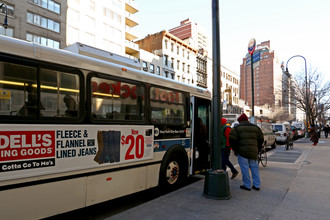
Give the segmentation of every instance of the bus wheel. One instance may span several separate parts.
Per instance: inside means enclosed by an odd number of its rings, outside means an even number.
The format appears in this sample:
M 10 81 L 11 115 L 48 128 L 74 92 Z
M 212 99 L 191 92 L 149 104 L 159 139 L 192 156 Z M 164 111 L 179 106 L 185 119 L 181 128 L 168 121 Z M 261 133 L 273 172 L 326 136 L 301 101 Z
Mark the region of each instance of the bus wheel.
M 176 154 L 172 154 L 166 159 L 164 163 L 161 167 L 160 174 L 160 186 L 162 190 L 167 190 L 167 189 L 171 190 L 176 188 L 183 184 L 184 181 L 187 175 L 187 167 L 183 165 L 185 163 L 184 162 L 183 158 Z

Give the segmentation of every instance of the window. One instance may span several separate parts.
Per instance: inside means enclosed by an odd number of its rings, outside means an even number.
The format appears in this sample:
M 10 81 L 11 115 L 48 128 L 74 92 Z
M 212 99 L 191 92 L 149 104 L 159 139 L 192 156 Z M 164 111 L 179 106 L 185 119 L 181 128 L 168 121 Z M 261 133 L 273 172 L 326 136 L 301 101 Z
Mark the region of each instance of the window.
M 171 52 L 175 51 L 174 50 L 174 45 L 175 44 L 171 43 Z
M 185 69 L 185 63 L 182 63 L 182 70 L 184 73 Z
M 153 73 L 154 73 L 154 64 L 150 64 L 150 72 Z
M 91 95 L 91 109 L 93 120 L 111 121 L 144 120 L 145 112 L 145 97 L 146 91 L 145 87 L 141 84 L 133 82 L 119 81 L 114 79 L 102 77 L 91 77 Z
M 190 73 L 190 65 L 187 65 L 187 72 Z
M 177 55 L 179 55 L 179 46 L 177 46 Z
M 160 68 L 161 67 L 157 66 L 157 75 L 160 75 Z
M 60 71 L 54 69 L 24 65 L 13 63 L 0 62 L 1 70 L 1 79 L 0 87 L 3 93 L 9 94 L 9 99 L 4 98 L 0 100 L 0 115 L 4 115 L 18 117 L 23 120 L 24 117 L 35 118 L 56 117 L 56 120 L 64 120 L 68 117 L 74 118 L 78 118 L 80 107 L 79 102 L 81 101 L 80 96 L 80 80 L 79 75 L 70 72 Z M 66 103 L 65 97 L 69 96 L 72 98 L 71 103 Z M 39 73 L 40 83 L 39 85 L 37 80 Z M 38 87 L 40 87 L 40 92 L 38 92 Z M 41 101 L 38 103 L 38 99 Z
M 60 14 L 60 4 L 57 3 L 51 0 L 28 0 L 28 1 L 37 5 L 53 12 L 56 12 L 54 13 Z
M 174 68 L 174 58 L 171 58 L 171 68 Z
M 46 46 L 59 49 L 60 47 L 60 43 L 61 42 L 57 41 L 47 38 L 35 35 L 27 33 L 26 38 L 27 41 L 33 42 Z
M 185 51 L 186 50 L 182 49 L 182 54 L 183 58 L 185 55 Z
M 12 16 L 13 18 L 14 14 L 14 7 L 7 4 L 6 3 L 7 9 L 7 14 L 8 16 Z M 6 14 L 6 9 L 5 7 L 1 7 L 0 12 L 2 14 Z M 0 2 L 0 6 L 2 3 L 4 2 Z
M 167 67 L 168 65 L 168 56 L 166 55 L 164 55 L 164 62 Z
M 177 68 L 179 71 L 180 67 L 180 62 L 181 61 L 177 60 Z
M 13 28 L 9 28 L 9 26 L 6 30 L 3 26 L 0 26 L 0 35 L 9 36 L 9 37 L 13 37 Z
M 51 19 L 46 18 L 39 15 L 27 12 L 27 22 L 38 26 L 43 27 L 45 28 L 59 33 L 60 31 L 60 24 L 58 22 L 54 21 Z
M 150 92 L 150 99 L 151 117 L 151 121 L 155 124 L 183 124 L 185 121 L 184 115 L 185 111 L 185 96 L 183 93 L 172 90 L 165 89 L 156 87 L 151 87 Z
M 143 61 L 142 63 L 143 71 L 147 71 L 146 72 L 148 71 L 148 67 L 147 62 Z
M 165 49 L 169 48 L 168 47 L 167 44 L 168 46 L 168 41 L 166 39 L 164 43 L 165 43 Z

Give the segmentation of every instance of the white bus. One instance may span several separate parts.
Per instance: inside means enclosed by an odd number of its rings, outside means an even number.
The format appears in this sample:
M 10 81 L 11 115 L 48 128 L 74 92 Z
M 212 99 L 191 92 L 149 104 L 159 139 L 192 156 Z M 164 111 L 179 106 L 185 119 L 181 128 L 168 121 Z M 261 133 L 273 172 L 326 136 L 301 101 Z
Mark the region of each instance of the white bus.
M 210 133 L 210 115 L 211 95 L 207 90 L 191 86 L 135 69 L 62 50 L 45 47 L 37 44 L 1 36 L 0 41 L 0 196 L 1 211 L 0 219 L 38 219 L 51 216 L 92 205 L 157 186 L 164 188 L 176 187 L 182 183 L 187 176 L 206 170 L 210 167 L 208 138 Z M 201 120 L 205 126 L 198 126 Z

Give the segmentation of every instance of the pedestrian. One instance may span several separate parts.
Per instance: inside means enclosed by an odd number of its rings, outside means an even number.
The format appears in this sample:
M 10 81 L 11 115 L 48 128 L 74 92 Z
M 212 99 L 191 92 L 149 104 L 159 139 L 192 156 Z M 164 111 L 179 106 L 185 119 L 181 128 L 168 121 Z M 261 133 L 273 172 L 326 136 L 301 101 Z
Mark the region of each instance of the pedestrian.
M 232 129 L 230 133 L 229 140 L 235 154 L 238 155 L 238 162 L 240 166 L 242 177 L 243 184 L 239 187 L 244 190 L 251 191 L 251 179 L 249 171 L 251 171 L 252 177 L 252 189 L 259 191 L 260 189 L 260 179 L 258 163 L 258 151 L 261 150 L 264 141 L 264 137 L 263 133 L 259 127 L 249 122 L 247 117 L 244 112 L 238 119 L 239 124 Z
M 227 121 L 225 118 L 221 118 L 221 127 L 222 137 L 221 154 L 222 158 L 221 162 L 222 166 L 222 169 L 226 170 L 227 166 L 229 167 L 232 173 L 231 179 L 233 179 L 238 175 L 238 171 L 235 168 L 231 162 L 229 158 L 231 150 L 230 144 L 229 141 L 229 136 L 231 129 L 227 124 L 226 126 Z
M 313 143 L 314 146 L 317 145 L 319 139 L 318 134 L 316 129 L 315 124 L 311 124 L 311 128 L 310 131 L 311 135 L 310 139 Z
M 324 129 L 325 138 L 328 138 L 328 135 L 330 130 L 329 129 L 329 125 L 325 125 L 327 126 L 324 126 L 323 131 Z

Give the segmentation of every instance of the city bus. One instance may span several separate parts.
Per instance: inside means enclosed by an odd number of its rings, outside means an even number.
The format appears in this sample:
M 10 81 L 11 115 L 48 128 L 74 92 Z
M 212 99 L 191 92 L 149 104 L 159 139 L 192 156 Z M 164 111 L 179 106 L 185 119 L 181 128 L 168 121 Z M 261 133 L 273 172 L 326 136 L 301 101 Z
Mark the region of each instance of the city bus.
M 110 62 L 63 50 L 50 48 L 26 41 L 0 36 L 0 195 L 1 206 L 0 219 L 39 219 L 75 210 L 151 188 L 158 187 L 162 189 L 175 188 L 182 184 L 187 177 L 203 171 L 210 167 L 210 117 L 211 93 L 204 89 L 178 82 L 117 63 Z

